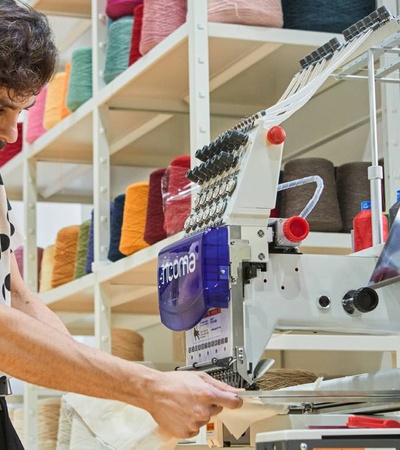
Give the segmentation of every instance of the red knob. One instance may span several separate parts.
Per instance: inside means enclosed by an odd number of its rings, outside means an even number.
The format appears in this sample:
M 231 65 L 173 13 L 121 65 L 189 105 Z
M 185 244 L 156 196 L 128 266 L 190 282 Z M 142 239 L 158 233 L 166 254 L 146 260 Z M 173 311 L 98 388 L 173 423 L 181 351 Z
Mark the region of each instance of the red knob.
M 289 241 L 294 242 L 300 242 L 304 240 L 308 236 L 309 232 L 309 225 L 306 219 L 302 217 L 298 216 L 294 216 L 289 218 L 284 222 L 283 227 L 283 231 L 284 235 Z
M 266 136 L 267 143 L 274 145 L 278 145 L 283 143 L 284 142 L 286 138 L 286 134 L 283 128 L 279 126 L 273 126 L 267 131 Z

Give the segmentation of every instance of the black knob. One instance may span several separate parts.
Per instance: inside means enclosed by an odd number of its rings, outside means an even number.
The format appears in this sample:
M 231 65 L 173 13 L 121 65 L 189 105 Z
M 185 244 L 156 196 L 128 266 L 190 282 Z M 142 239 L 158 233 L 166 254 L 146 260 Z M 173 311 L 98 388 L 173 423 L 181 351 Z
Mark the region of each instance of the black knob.
M 366 287 L 365 288 L 361 288 L 355 291 L 353 295 L 353 303 L 355 308 L 362 313 L 372 312 L 377 306 L 379 302 L 379 297 L 375 290 L 370 288 Z
M 201 171 L 200 172 L 198 165 L 191 170 L 192 176 L 192 177 L 196 177 L 198 181 L 196 182 L 200 183 L 207 180 L 208 178 L 208 176 Z
M 218 167 L 214 164 L 213 160 L 214 156 L 211 160 L 206 160 L 208 161 L 204 163 L 205 169 L 208 170 L 211 175 L 211 177 L 215 177 L 216 176 L 221 172 Z
M 207 163 L 201 163 L 201 164 L 197 166 L 198 173 L 197 171 L 196 173 L 204 175 L 205 178 L 203 179 L 206 181 L 213 177 L 213 174 L 209 167 L 205 164 Z
M 200 160 L 201 161 L 206 162 L 209 157 L 210 157 L 209 153 L 209 149 L 207 145 L 204 145 L 202 149 L 198 149 L 195 154 L 196 158 Z
M 379 297 L 375 290 L 367 287 L 356 290 L 349 290 L 343 298 L 342 303 L 343 307 L 348 314 L 353 315 L 358 315 L 361 313 L 367 313 L 373 311 L 377 306 L 379 302 Z
M 202 180 L 200 179 L 197 174 L 192 170 L 191 169 L 187 171 L 186 176 L 189 180 L 194 182 L 197 183 Z
M 226 169 L 226 165 L 222 162 L 219 160 L 218 155 L 216 155 L 211 159 L 211 163 L 221 171 L 224 171 Z
M 223 165 L 226 169 L 231 167 L 235 159 L 235 157 L 233 154 L 226 152 L 222 151 L 222 152 L 218 154 L 217 159 L 218 164 L 219 164 Z

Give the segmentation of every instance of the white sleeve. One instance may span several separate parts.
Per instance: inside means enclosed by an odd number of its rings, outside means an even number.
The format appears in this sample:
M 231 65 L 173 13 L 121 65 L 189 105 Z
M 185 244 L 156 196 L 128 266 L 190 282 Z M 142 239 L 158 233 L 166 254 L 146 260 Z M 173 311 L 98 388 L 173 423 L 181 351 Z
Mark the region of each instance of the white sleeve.
M 21 229 L 20 228 L 13 211 L 11 208 L 8 212 L 10 224 L 11 232 L 10 230 L 11 249 L 13 252 L 17 248 L 24 244 L 25 240 L 25 236 Z

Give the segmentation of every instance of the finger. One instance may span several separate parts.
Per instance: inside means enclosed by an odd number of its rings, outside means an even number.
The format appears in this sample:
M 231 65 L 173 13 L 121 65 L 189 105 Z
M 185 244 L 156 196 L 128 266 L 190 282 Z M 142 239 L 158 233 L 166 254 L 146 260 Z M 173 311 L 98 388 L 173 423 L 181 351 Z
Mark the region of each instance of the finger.
M 234 393 L 227 391 L 221 390 L 210 385 L 210 390 L 213 395 L 213 404 L 231 409 L 239 408 L 243 404 L 243 400 Z

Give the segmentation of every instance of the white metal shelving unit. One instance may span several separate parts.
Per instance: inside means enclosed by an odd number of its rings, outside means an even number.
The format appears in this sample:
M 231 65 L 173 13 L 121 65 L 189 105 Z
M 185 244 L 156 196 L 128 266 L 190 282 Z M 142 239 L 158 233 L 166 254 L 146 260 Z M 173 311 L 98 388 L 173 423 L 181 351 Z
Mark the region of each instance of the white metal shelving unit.
M 36 202 L 42 200 L 93 203 L 95 212 L 94 273 L 42 294 L 42 300 L 61 316 L 73 332 L 93 333 L 93 324 L 98 347 L 110 351 L 110 324 L 137 320 L 138 327 L 158 321 L 158 308 L 156 294 L 156 258 L 161 248 L 180 237 L 174 236 L 114 263 L 107 261 L 109 226 L 109 203 L 120 187 L 109 173 L 127 166 L 139 177 L 153 168 L 165 166 L 178 154 L 190 152 L 194 160 L 194 151 L 234 124 L 241 118 L 275 103 L 299 68 L 298 60 L 332 38 L 333 34 L 213 23 L 207 23 L 206 2 L 188 1 L 188 21 L 108 85 L 103 82 L 102 73 L 106 56 L 107 24 L 104 15 L 106 0 L 71 0 L 67 2 L 56 0 L 29 0 L 32 6 L 50 15 L 91 20 L 93 51 L 93 98 L 41 137 L 5 166 L 2 171 L 11 199 L 24 199 L 26 207 L 26 233 L 28 238 L 24 272 L 29 285 L 36 286 Z M 336 164 L 363 159 L 368 138 L 369 110 L 365 82 L 337 82 L 333 79 L 328 81 L 307 105 L 284 124 L 288 137 L 285 148 L 285 160 L 305 154 L 330 158 Z M 351 248 L 350 237 L 346 234 L 312 233 L 303 246 L 310 251 L 349 252 Z M 31 385 L 26 390 L 26 431 L 30 450 L 38 449 L 35 419 L 35 403 L 37 394 Z M 300 342 L 295 335 L 271 340 L 271 348 L 294 348 Z M 397 347 L 392 339 L 379 341 L 379 349 L 394 351 Z M 301 350 L 316 344 L 311 336 L 302 340 Z M 359 345 L 377 347 L 368 337 L 360 337 Z M 74 28 L 74 38 L 65 38 L 68 42 L 76 40 L 76 30 L 88 30 L 83 22 Z M 57 184 L 59 166 L 64 167 L 63 182 Z M 331 349 L 340 349 L 343 341 L 331 341 Z M 312 126 L 312 133 L 304 131 Z
M 137 305 L 141 295 L 131 294 L 135 300 L 129 300 L 129 286 L 125 283 L 129 278 L 136 287 L 135 274 L 141 274 L 140 265 L 147 266 L 153 277 L 158 250 L 166 243 L 161 243 L 111 265 L 105 256 L 108 243 L 108 207 L 113 180 L 109 178 L 110 166 L 153 167 L 165 166 L 178 153 L 194 152 L 197 148 L 229 127 L 242 117 L 275 102 L 298 68 L 298 61 L 302 56 L 331 38 L 331 34 L 212 23 L 208 23 L 201 6 L 194 2 L 192 18 L 182 26 L 108 85 L 101 80 L 105 57 L 106 26 L 103 16 L 105 2 L 95 1 L 91 12 L 92 22 L 92 41 L 98 43 L 94 47 L 94 97 L 41 137 L 17 160 L 4 167 L 4 179 L 11 182 L 11 197 L 17 197 L 21 186 L 19 170 L 25 159 L 30 161 L 31 178 L 35 178 L 37 196 L 31 204 L 41 199 L 92 202 L 98 212 L 96 223 L 97 228 L 95 248 L 96 273 L 43 294 L 43 299 L 56 311 L 93 312 L 95 302 L 91 307 L 89 298 L 94 298 L 97 284 L 101 286 L 108 296 L 120 298 L 117 311 L 130 312 L 139 306 L 157 314 L 157 304 L 145 301 L 146 307 Z M 71 172 L 76 175 L 77 186 L 81 185 L 81 199 L 78 192 L 70 194 L 64 182 L 63 190 L 48 196 L 42 194 L 51 191 L 50 186 L 54 180 L 48 176 L 52 163 L 71 165 Z M 330 235 L 313 233 L 307 241 L 307 247 L 318 250 L 324 247 L 339 248 L 343 253 L 350 249 L 349 235 Z M 77 15 L 74 2 L 61 8 L 57 1 L 33 1 L 32 5 L 50 14 Z M 318 114 L 319 104 L 334 96 L 331 91 L 341 90 L 345 84 L 330 81 L 318 95 L 314 115 Z M 155 291 L 155 279 L 137 289 L 147 300 Z M 366 115 L 368 110 L 360 106 L 352 110 L 352 116 Z M 297 144 L 288 146 L 286 154 L 300 152 Z M 88 170 L 93 172 L 93 186 L 88 185 L 92 180 L 87 175 Z M 27 226 L 28 236 L 34 228 L 33 222 Z M 252 83 L 242 83 L 243 78 L 251 77 Z M 85 300 L 79 306 L 76 300 L 82 295 Z M 201 61 L 194 71 L 189 70 L 197 61 Z M 329 134 L 329 130 L 319 127 L 321 133 Z M 206 37 L 194 32 L 203 29 Z M 72 175 L 66 174 L 66 180 L 72 180 Z M 307 151 L 305 142 L 301 151 Z M 199 117 L 203 118 L 203 124 L 199 124 Z M 305 134 L 297 132 L 299 139 Z M 33 185 L 27 189 L 31 194 Z

